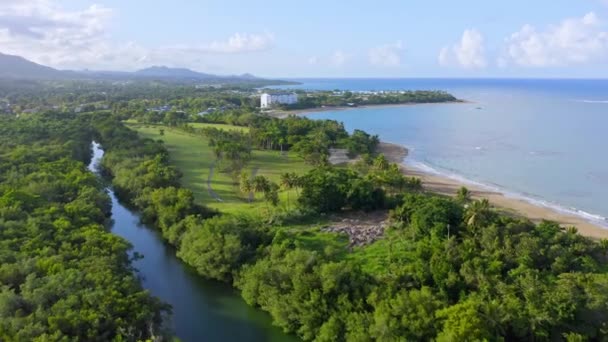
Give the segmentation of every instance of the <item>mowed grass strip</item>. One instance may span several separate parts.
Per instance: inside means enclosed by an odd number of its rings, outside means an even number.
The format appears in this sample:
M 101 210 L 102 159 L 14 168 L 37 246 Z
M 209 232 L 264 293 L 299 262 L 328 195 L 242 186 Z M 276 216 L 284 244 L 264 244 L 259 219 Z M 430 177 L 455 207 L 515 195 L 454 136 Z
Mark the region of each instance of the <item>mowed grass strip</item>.
M 249 127 L 236 126 L 232 125 L 225 124 L 205 123 L 188 123 L 188 126 L 199 129 L 202 128 L 214 128 L 222 130 L 234 130 L 239 131 L 244 133 L 248 133 L 249 131 Z
M 221 166 L 215 168 L 211 182 L 211 188 L 222 199 L 222 203 L 211 197 L 208 190 L 207 183 L 211 167 L 215 164 L 215 156 L 207 138 L 199 135 L 188 134 L 180 130 L 165 126 L 127 123 L 129 127 L 135 130 L 144 137 L 159 140 L 163 140 L 169 152 L 172 164 L 184 174 L 181 181 L 183 186 L 193 191 L 196 200 L 200 203 L 225 212 L 254 211 L 267 207 L 262 194 L 257 194 L 255 199 L 252 203 L 248 203 L 248 195 L 240 193 L 238 185 L 234 184 L 230 175 L 221 171 Z M 277 151 L 253 150 L 252 159 L 245 169 L 250 174 L 257 168 L 257 175 L 262 175 L 279 184 L 281 174 L 287 172 L 303 174 L 312 168 L 292 153 L 286 153 L 282 155 Z M 281 205 L 294 205 L 297 195 L 295 190 L 280 192 Z M 240 129 L 244 127 L 227 125 L 213 125 L 221 129 Z M 163 135 L 159 134 L 161 129 L 165 131 Z

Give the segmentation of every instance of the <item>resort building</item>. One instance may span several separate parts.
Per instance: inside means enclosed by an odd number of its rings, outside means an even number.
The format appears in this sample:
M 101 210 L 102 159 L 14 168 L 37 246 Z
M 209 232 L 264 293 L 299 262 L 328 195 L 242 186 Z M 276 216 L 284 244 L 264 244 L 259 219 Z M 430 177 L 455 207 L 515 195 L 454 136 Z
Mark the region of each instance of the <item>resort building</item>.
M 298 95 L 295 93 L 276 93 L 268 94 L 270 93 L 265 93 L 261 95 L 261 108 L 269 108 L 276 104 L 294 104 L 298 102 Z

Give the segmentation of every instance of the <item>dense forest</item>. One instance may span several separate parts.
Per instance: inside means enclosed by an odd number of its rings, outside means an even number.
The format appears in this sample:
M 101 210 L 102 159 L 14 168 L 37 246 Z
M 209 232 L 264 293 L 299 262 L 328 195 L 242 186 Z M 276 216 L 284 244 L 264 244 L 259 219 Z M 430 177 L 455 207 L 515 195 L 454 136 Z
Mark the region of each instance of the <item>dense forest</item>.
M 594 241 L 551 222 L 533 223 L 526 219 L 500 214 L 485 200 L 472 200 L 464 188 L 455 199 L 424 192 L 419 179 L 404 176 L 398 166 L 375 152 L 379 139 L 362 131 L 347 132 L 340 122 L 293 117 L 278 119 L 254 113 L 251 102 L 203 116 L 172 110 L 162 112 L 145 110 L 153 103 L 164 103 L 149 96 L 124 101 L 118 96 L 107 110 L 79 113 L 55 111 L 39 114 L 0 117 L 0 341 L 106 340 L 129 341 L 170 338 L 163 325 L 171 309 L 143 290 L 128 254 L 129 244 L 108 231 L 110 202 L 100 179 L 85 168 L 91 157 L 91 141 L 100 142 L 105 152 L 100 168 L 119 198 L 138 210 L 143 221 L 156 228 L 181 259 L 202 276 L 231 284 L 239 290 L 246 302 L 269 313 L 278 327 L 307 341 L 370 341 L 423 340 L 450 341 L 500 340 L 565 341 L 603 340 L 608 337 L 608 241 Z M 193 192 L 181 184 L 181 171 L 173 165 L 167 148 L 162 141 L 143 138 L 124 124 L 127 119 L 208 138 L 222 169 L 234 173 L 235 183 L 245 192 L 262 193 L 267 209 L 256 213 L 223 213 L 196 201 Z M 313 244 L 307 243 L 320 219 L 348 213 L 362 216 L 378 210 L 391 213 L 384 236 L 364 245 L 338 249 L 329 241 L 339 235 L 327 233 L 328 241 Z M 280 184 L 242 171 L 254 148 L 280 154 L 289 150 L 308 163 L 306 172 L 282 174 Z M 207 97 L 166 98 L 177 105 L 197 107 L 229 102 L 229 94 L 210 92 Z M 332 166 L 326 161 L 331 148 L 344 148 L 359 160 L 346 166 Z M 300 195 L 285 206 L 279 204 L 278 189 L 294 189 Z M 224 131 L 210 127 L 196 128 L 195 122 L 231 124 L 243 131 Z
M 142 289 L 127 254 L 130 244 L 108 231 L 106 224 L 110 209 L 110 201 L 98 178 L 85 168 L 90 158 L 90 143 L 95 134 L 88 117 L 63 114 L 49 115 L 17 118 L 0 118 L 0 341 L 69 341 L 143 340 L 164 336 L 161 326 L 163 315 L 169 312 L 168 308 Z

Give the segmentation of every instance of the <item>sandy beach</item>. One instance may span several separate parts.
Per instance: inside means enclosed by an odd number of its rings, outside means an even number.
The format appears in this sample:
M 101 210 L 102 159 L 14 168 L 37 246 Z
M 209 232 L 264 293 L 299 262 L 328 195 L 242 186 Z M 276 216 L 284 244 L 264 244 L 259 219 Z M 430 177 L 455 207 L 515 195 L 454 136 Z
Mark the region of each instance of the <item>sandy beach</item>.
M 405 160 L 409 151 L 403 146 L 385 142 L 380 142 L 379 152 L 385 154 L 390 161 L 399 164 L 406 175 L 420 178 L 426 191 L 437 193 L 454 197 L 459 187 L 466 186 L 471 192 L 473 198 L 487 198 L 492 205 L 504 213 L 526 217 L 535 222 L 539 222 L 544 219 L 557 222 L 565 227 L 575 226 L 582 235 L 599 239 L 608 237 L 608 229 L 579 216 L 558 211 L 552 208 L 535 204 L 519 198 L 509 197 L 502 193 L 489 190 L 481 186 L 462 182 L 452 178 L 422 171 L 407 165 Z M 289 115 L 307 115 L 327 111 L 349 110 L 373 107 L 393 107 L 417 105 L 426 105 L 414 103 L 410 104 L 394 104 L 351 107 L 329 107 L 301 110 L 274 112 L 272 116 L 283 118 Z M 448 104 L 471 103 L 467 101 L 460 102 L 447 102 Z
M 588 221 L 581 217 L 560 212 L 550 208 L 534 204 L 521 199 L 509 197 L 501 193 L 488 190 L 473 184 L 465 184 L 454 179 L 424 172 L 406 165 L 404 161 L 409 151 L 405 147 L 394 144 L 382 142 L 379 147 L 379 152 L 383 153 L 392 162 L 402 165 L 402 170 L 409 176 L 419 177 L 422 180 L 424 188 L 428 191 L 450 196 L 454 196 L 461 186 L 465 186 L 472 192 L 473 198 L 487 198 L 493 206 L 507 213 L 523 216 L 528 218 L 537 223 L 543 219 L 555 221 L 566 227 L 571 226 L 575 226 L 582 235 L 594 238 L 608 238 L 608 229 Z

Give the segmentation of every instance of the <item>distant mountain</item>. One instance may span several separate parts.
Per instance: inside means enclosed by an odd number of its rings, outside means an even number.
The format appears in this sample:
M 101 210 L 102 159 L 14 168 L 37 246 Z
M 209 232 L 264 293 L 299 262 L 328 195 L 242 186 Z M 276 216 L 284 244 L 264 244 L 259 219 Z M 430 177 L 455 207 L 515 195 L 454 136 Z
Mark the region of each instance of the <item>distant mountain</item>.
M 239 78 L 251 80 L 252 79 L 259 79 L 259 78 L 251 74 L 247 73 L 237 76 L 234 76 Z
M 184 68 L 174 68 L 163 66 L 154 66 L 136 71 L 134 74 L 138 76 L 146 77 L 169 78 L 199 80 L 206 80 L 213 79 L 217 80 L 226 79 L 251 80 L 260 80 L 260 78 L 248 73 L 240 75 L 228 75 L 228 76 L 203 73 Z
M 68 78 L 73 73 L 61 71 L 32 62 L 20 56 L 9 55 L 0 53 L 0 78 L 36 79 L 61 79 Z
M 157 80 L 175 82 L 182 82 L 191 83 L 203 81 L 216 84 L 231 83 L 231 84 L 242 83 L 261 85 L 269 85 L 290 84 L 292 83 L 278 80 L 269 80 L 257 77 L 247 73 L 240 75 L 218 75 L 203 73 L 184 68 L 172 68 L 164 66 L 154 66 L 133 72 L 109 71 L 93 71 L 89 70 L 77 71 L 59 70 L 32 62 L 22 57 L 4 54 L 0 53 L 0 79 L 52 80 L 74 80 L 78 79 L 99 80 Z
M 197 72 L 189 69 L 183 68 L 172 68 L 164 66 L 154 66 L 147 68 L 134 72 L 135 75 L 140 76 L 149 77 L 172 78 L 180 78 L 199 79 L 220 78 L 220 76 Z

